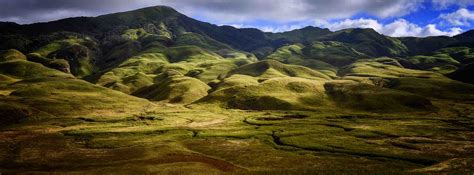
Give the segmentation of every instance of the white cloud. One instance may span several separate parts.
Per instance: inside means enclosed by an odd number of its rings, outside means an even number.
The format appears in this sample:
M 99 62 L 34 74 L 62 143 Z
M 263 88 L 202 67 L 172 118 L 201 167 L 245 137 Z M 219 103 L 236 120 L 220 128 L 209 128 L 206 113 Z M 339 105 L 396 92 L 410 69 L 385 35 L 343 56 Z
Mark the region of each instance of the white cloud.
M 414 36 L 419 37 L 434 36 L 438 36 L 442 35 L 451 36 L 459 34 L 462 32 L 462 28 L 452 28 L 447 31 L 443 31 L 437 28 L 436 24 L 431 24 L 424 26 L 420 26 L 416 24 L 410 22 L 403 19 L 398 19 L 392 22 L 387 24 L 383 24 L 376 20 L 372 19 L 361 18 L 359 19 L 348 19 L 337 22 L 327 24 L 321 27 L 326 27 L 333 31 L 350 28 L 371 28 L 380 33 L 386 35 L 396 37 Z
M 282 25 L 280 26 L 274 27 L 270 26 L 266 26 L 261 28 L 262 31 L 266 32 L 270 32 L 274 33 L 281 32 L 289 31 L 297 29 L 300 29 L 306 26 L 302 25 Z
M 363 13 L 373 15 L 380 18 L 395 17 L 403 16 L 416 10 L 421 6 L 422 0 L 329 0 L 271 0 L 241 0 L 237 1 L 233 0 L 209 0 L 205 1 L 187 0 L 159 0 L 160 3 L 174 7 L 188 15 L 193 16 L 201 16 L 206 19 L 210 19 L 219 23 L 232 23 L 258 19 L 263 20 L 268 20 L 282 22 L 298 21 L 312 19 L 339 19 L 352 17 L 353 15 Z
M 237 28 L 257 28 L 262 31 L 266 32 L 270 32 L 274 33 L 281 32 L 289 31 L 302 28 L 307 26 L 309 25 L 304 25 L 303 23 L 299 23 L 301 24 L 287 25 L 269 26 L 259 26 L 240 24 L 224 24 L 230 26 Z
M 472 0 L 432 0 L 432 3 L 435 8 L 440 9 L 445 9 L 449 7 L 454 5 L 462 7 L 466 7 L 472 5 L 474 5 L 474 1 Z
M 441 18 L 445 20 L 452 25 L 459 26 L 469 26 L 471 21 L 474 21 L 474 12 L 469 11 L 469 10 L 464 8 L 460 8 L 460 9 L 453 13 L 441 14 L 440 17 Z
M 377 31 L 380 31 L 382 28 L 383 27 L 377 20 L 371 19 L 359 18 L 361 19 L 354 19 L 356 20 L 350 19 L 345 19 L 345 20 L 330 24 L 329 24 L 323 27 L 328 27 L 329 29 L 334 31 L 343 29 L 352 28 L 371 28 Z
M 60 18 L 78 16 L 94 16 L 114 12 L 131 10 L 148 6 L 161 5 L 165 5 L 170 6 L 187 15 L 209 20 L 214 23 L 238 23 L 256 19 L 283 22 L 287 22 L 314 19 L 340 19 L 352 17 L 353 15 L 362 13 L 372 15 L 379 18 L 398 17 L 408 14 L 418 9 L 421 5 L 423 0 L 0 0 L 0 17 L 7 19 L 22 19 L 17 22 L 25 23 L 56 19 Z M 56 10 L 66 11 L 59 16 L 53 16 L 47 14 Z M 79 14 L 71 13 L 75 11 L 85 12 Z
M 353 27 L 372 28 L 381 33 L 392 36 L 419 36 L 442 35 L 453 35 L 461 32 L 461 28 L 453 28 L 445 30 L 440 30 L 433 24 L 422 26 L 400 19 L 388 24 L 383 24 L 378 21 L 382 19 L 401 17 L 420 9 L 426 0 L 99 0 L 0 0 L 0 21 L 4 20 L 23 23 L 46 21 L 75 16 L 94 16 L 114 12 L 131 10 L 144 7 L 158 5 L 168 5 L 189 16 L 213 23 L 228 24 L 253 24 L 257 26 L 233 25 L 237 27 L 255 27 L 268 32 L 279 32 L 291 30 L 303 27 L 309 24 L 308 20 L 312 20 L 316 26 L 327 26 L 333 30 Z M 455 12 L 441 15 L 439 19 L 443 19 L 448 22 L 460 26 L 468 25 L 474 18 L 474 12 L 462 8 Z M 474 4 L 474 0 L 431 0 L 433 5 L 442 8 L 453 6 L 466 7 Z M 374 19 L 351 19 L 330 23 L 330 21 L 350 18 L 357 14 L 363 14 L 372 15 Z M 266 26 L 261 26 L 257 21 L 266 20 L 271 23 Z

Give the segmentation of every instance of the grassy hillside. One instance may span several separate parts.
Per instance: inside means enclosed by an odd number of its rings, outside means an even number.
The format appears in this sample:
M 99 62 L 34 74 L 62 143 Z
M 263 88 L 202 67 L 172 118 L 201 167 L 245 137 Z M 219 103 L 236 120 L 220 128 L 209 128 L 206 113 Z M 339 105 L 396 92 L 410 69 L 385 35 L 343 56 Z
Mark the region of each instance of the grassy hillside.
M 345 29 L 325 36 L 320 40 L 331 41 L 337 41 L 347 43 L 352 47 L 358 51 L 366 54 L 373 57 L 388 56 L 393 56 L 404 55 L 407 53 L 408 49 L 402 42 L 395 38 L 385 36 L 378 33 L 372 29 Z
M 473 52 L 472 31 L 452 37 L 396 38 L 382 35 L 371 29 L 347 29 L 339 31 L 310 27 L 279 33 L 270 33 L 251 28 L 241 29 L 229 26 L 219 26 L 194 20 L 169 7 L 157 6 L 132 11 L 93 17 L 70 18 L 51 22 L 26 25 L 0 22 L 0 174 L 247 174 L 469 174 L 474 171 L 474 121 L 474 86 L 472 82 Z
M 361 58 L 373 58 L 387 56 L 403 60 L 409 60 L 405 64 L 412 64 L 413 68 L 436 71 L 444 74 L 452 72 L 470 62 L 469 50 L 472 46 L 462 38 L 468 38 L 468 33 L 454 37 L 400 38 L 394 38 L 382 35 L 373 30 L 367 29 L 349 29 L 332 32 L 328 30 L 315 27 L 309 27 L 281 33 L 266 33 L 256 29 L 239 29 L 228 26 L 218 26 L 198 21 L 181 14 L 170 7 L 158 6 L 127 12 L 112 14 L 91 18 L 84 17 L 67 19 L 46 23 L 26 25 L 18 25 L 6 23 L 0 31 L 3 41 L 0 49 L 7 49 L 16 48 L 25 53 L 36 53 L 48 59 L 66 60 L 71 73 L 77 77 L 95 81 L 103 74 L 115 68 L 130 58 L 139 55 L 146 50 L 160 48 L 173 48 L 167 51 L 171 63 L 184 59 L 181 54 L 187 55 L 193 52 L 199 55 L 206 55 L 210 58 L 236 56 L 243 57 L 274 58 L 285 63 L 307 66 L 330 64 L 337 67 L 341 67 L 352 63 Z M 294 52 L 290 57 L 284 50 L 297 45 L 301 51 Z M 65 61 L 55 61 L 63 63 L 43 64 L 57 69 L 58 64 L 66 65 Z M 209 51 L 214 53 L 204 53 Z
M 75 78 L 70 74 L 46 67 L 41 64 L 32 62 L 26 60 L 24 55 L 17 51 L 8 51 L 10 54 L 3 55 L 0 64 L 0 74 L 2 78 L 0 82 L 0 102 L 5 108 L 0 109 L 2 115 L 1 119 L 7 121 L 3 124 L 29 119 L 35 120 L 39 117 L 47 117 L 72 116 L 85 114 L 92 115 L 112 115 L 120 113 L 122 111 L 134 111 L 139 112 L 143 105 L 153 105 L 145 100 L 129 96 L 100 86 L 94 85 L 82 80 Z M 16 59 L 11 58 L 16 55 Z

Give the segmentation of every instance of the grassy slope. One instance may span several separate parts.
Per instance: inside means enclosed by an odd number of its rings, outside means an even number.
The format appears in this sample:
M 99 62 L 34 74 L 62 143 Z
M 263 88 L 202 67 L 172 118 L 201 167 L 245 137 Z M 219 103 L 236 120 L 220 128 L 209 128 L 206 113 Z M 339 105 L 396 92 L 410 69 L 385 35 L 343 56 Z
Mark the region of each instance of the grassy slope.
M 212 85 L 213 92 L 196 103 L 201 104 L 217 104 L 226 108 L 267 110 L 271 109 L 290 110 L 312 110 L 338 108 L 345 108 L 355 110 L 379 112 L 392 112 L 437 110 L 428 98 L 413 93 L 394 88 L 393 84 L 401 77 L 432 78 L 433 80 L 448 81 L 448 79 L 439 74 L 415 70 L 405 69 L 395 60 L 387 58 L 380 58 L 373 60 L 362 60 L 344 69 L 340 72 L 345 80 L 335 80 L 307 68 L 283 64 L 272 60 L 268 60 L 242 66 L 228 73 L 227 77 Z M 370 72 L 373 74 L 362 74 L 358 72 Z
M 96 111 L 98 116 L 102 113 L 118 114 L 122 111 L 139 111 L 140 106 L 150 104 L 145 100 L 135 98 L 103 87 L 97 86 L 75 78 L 71 75 L 52 69 L 45 67 L 41 64 L 27 61 L 23 58 L 0 62 L 0 73 L 7 81 L 0 82 L 0 88 L 2 92 L 0 98 L 2 105 L 9 106 L 2 109 L 2 119 L 5 118 L 11 122 L 26 118 L 34 119 L 43 116 L 64 116 L 86 114 L 93 115 Z M 19 114 L 19 118 L 14 117 Z
M 341 66 L 346 65 L 360 58 L 369 57 L 367 54 L 361 52 L 355 49 L 349 45 L 344 43 L 333 41 L 326 41 L 322 42 L 316 41 L 309 46 L 304 49 L 303 52 L 306 56 L 308 58 L 320 60 L 331 64 L 337 66 Z
M 287 64 L 294 64 L 304 66 L 324 73 L 332 77 L 336 77 L 337 68 L 323 61 L 320 61 L 322 57 L 317 57 L 311 54 L 303 54 L 308 50 L 303 44 L 294 44 L 279 48 L 274 52 L 266 57 L 264 59 L 272 59 Z
M 178 72 L 169 71 L 160 74 L 156 77 L 157 81 L 152 85 L 139 89 L 131 94 L 133 95 L 155 101 L 162 101 L 172 103 L 184 103 L 186 104 L 191 103 L 207 95 L 207 91 L 211 88 L 201 81 L 195 78 L 187 77 L 183 75 Z
M 397 114 L 358 112 L 343 109 L 310 111 L 257 111 L 225 110 L 215 107 L 192 105 L 191 109 L 178 106 L 163 105 L 157 108 L 148 108 L 146 112 L 139 115 L 124 113 L 123 117 L 104 117 L 85 115 L 75 118 L 61 118 L 22 123 L 0 131 L 0 171 L 7 173 L 30 172 L 52 172 L 98 174 L 111 173 L 198 173 L 202 174 L 217 173 L 257 174 L 262 173 L 282 174 L 323 173 L 342 173 L 359 174 L 376 173 L 391 174 L 415 172 L 430 173 L 459 173 L 472 172 L 472 132 L 472 120 L 462 115 L 472 114 L 472 105 L 447 101 L 439 101 L 434 104 L 441 108 L 437 113 L 423 112 L 401 113 Z
M 147 50 L 136 56 L 124 62 L 116 68 L 106 73 L 98 80 L 98 84 L 130 94 L 141 94 L 138 96 L 146 97 L 157 101 L 166 100 L 171 100 L 173 95 L 169 96 L 169 90 L 159 90 L 149 94 L 144 93 L 154 88 L 164 86 L 162 83 L 170 80 L 159 75 L 163 74 L 167 74 L 167 72 L 178 72 L 183 75 L 187 75 L 186 81 L 190 81 L 194 83 L 188 84 L 186 88 L 192 88 L 195 83 L 207 86 L 203 83 L 208 83 L 218 78 L 219 76 L 224 75 L 230 70 L 237 68 L 239 66 L 253 61 L 253 58 L 249 58 L 241 53 L 227 50 L 225 59 L 219 55 L 211 51 L 195 46 L 180 46 L 161 49 L 156 48 Z M 184 100 L 183 102 L 190 102 L 194 100 Z M 167 86 L 174 87 L 174 85 L 165 85 Z M 161 95 L 157 98 L 157 93 Z M 208 91 L 204 89 L 201 91 Z

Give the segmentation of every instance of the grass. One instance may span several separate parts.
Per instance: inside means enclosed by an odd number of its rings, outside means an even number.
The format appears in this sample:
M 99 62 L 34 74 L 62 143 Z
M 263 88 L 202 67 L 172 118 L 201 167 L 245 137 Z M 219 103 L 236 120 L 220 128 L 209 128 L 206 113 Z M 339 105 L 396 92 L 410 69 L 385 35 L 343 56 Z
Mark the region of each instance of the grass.
M 54 41 L 44 46 L 43 46 L 35 51 L 33 52 L 45 57 L 52 53 L 60 50 L 73 45 L 76 44 L 80 44 L 84 42 L 86 42 L 82 39 L 78 38 L 69 38 L 71 39 L 67 39 Z
M 122 36 L 123 37 L 130 40 L 136 40 L 140 39 L 140 38 L 145 36 L 147 33 L 144 29 L 140 28 L 141 29 L 130 29 L 126 30 Z
M 26 56 L 22 53 L 17 50 L 13 49 L 9 49 L 11 50 L 0 51 L 0 62 L 14 60 L 26 60 Z
M 88 113 L 92 110 L 98 109 L 106 111 L 108 110 L 117 112 L 124 111 L 135 110 L 149 103 L 145 100 L 141 99 L 125 95 L 125 94 L 102 87 L 91 84 L 82 80 L 69 79 L 63 78 L 38 78 L 18 82 L 8 87 L 9 88 L 16 89 L 7 96 L 13 98 L 29 98 L 21 102 L 24 104 L 44 112 L 55 115 L 78 114 Z
M 221 57 L 216 53 L 193 46 L 192 47 L 182 46 L 164 50 L 155 48 L 146 51 L 125 61 L 116 68 L 109 71 L 104 74 L 98 79 L 97 84 L 117 90 L 129 94 L 141 94 L 142 97 L 147 97 L 154 100 L 162 100 L 169 99 L 166 91 L 160 92 L 166 94 L 161 94 L 159 98 L 156 98 L 158 91 L 151 94 L 143 93 L 154 87 L 161 87 L 160 83 L 168 81 L 161 76 L 169 72 L 177 72 L 186 76 L 186 81 L 190 85 L 198 83 L 199 87 L 203 87 L 198 94 L 204 94 L 201 91 L 207 91 L 202 82 L 208 83 L 224 75 L 230 70 L 235 69 L 240 66 L 251 62 L 255 59 L 252 56 L 248 57 L 237 52 L 225 51 L 227 58 L 225 59 Z M 174 53 L 180 53 L 175 56 Z M 179 90 L 183 92 L 188 90 Z M 183 100 L 188 102 L 191 100 Z M 203 97 L 200 95 L 197 97 Z
M 462 83 L 448 79 L 425 79 L 405 78 L 401 78 L 394 82 L 395 86 L 392 88 L 405 91 L 421 95 L 427 97 L 439 98 L 446 99 L 469 100 L 474 99 L 472 92 L 474 92 L 474 85 Z M 464 95 L 458 95 L 462 93 Z
M 189 32 L 188 33 L 184 33 L 178 36 L 176 40 L 176 45 L 179 46 L 187 46 L 192 45 L 196 46 L 213 51 L 216 51 L 224 49 L 230 49 L 232 48 L 228 45 L 214 40 L 214 39 L 197 34 Z
M 156 75 L 157 70 L 167 63 L 166 57 L 162 54 L 158 53 L 147 53 L 140 55 L 136 56 L 129 59 L 120 65 L 116 68 L 111 70 L 103 75 L 98 79 L 97 84 L 117 90 L 129 94 L 139 89 L 153 84 L 153 80 Z
M 474 57 L 472 49 L 468 47 L 464 47 L 450 47 L 442 48 L 431 53 L 424 55 L 419 55 L 411 57 L 408 60 L 415 65 L 423 69 L 438 72 L 444 74 L 448 74 L 453 72 L 460 68 L 464 65 L 474 62 Z
M 443 48 L 438 50 L 433 53 L 435 55 L 448 55 L 457 61 L 463 64 L 467 64 L 473 62 L 474 60 L 474 52 L 471 48 L 467 47 L 446 47 L 448 48 Z
M 225 107 L 241 109 L 257 109 L 261 110 L 270 109 L 310 109 L 325 106 L 326 103 L 324 89 L 322 81 L 317 81 L 301 78 L 287 77 L 277 78 L 273 78 L 260 83 L 256 80 L 246 76 L 238 75 L 234 75 L 229 78 L 224 80 L 220 85 L 224 87 L 217 88 L 221 90 L 215 91 L 208 96 L 198 102 L 207 103 L 214 103 L 221 104 Z M 240 84 L 233 85 L 237 82 Z
M 379 87 L 363 83 L 357 83 L 349 81 L 338 81 L 326 83 L 324 86 L 327 92 L 336 103 L 342 107 L 346 107 L 364 110 L 365 111 L 395 111 L 411 111 L 436 110 L 429 99 L 425 98 L 425 97 L 401 91 L 384 88 Z
M 121 111 L 136 110 L 138 106 L 149 104 L 146 100 L 133 97 L 106 88 L 91 84 L 85 81 L 75 78 L 70 74 L 46 67 L 41 64 L 20 59 L 8 60 L 0 63 L 0 74 L 5 78 L 1 87 L 2 92 L 8 92 L 1 96 L 2 101 L 9 102 L 4 104 L 4 114 L 18 115 L 20 120 L 22 115 L 35 116 L 44 116 L 88 113 L 99 108 L 105 111 L 112 111 L 117 112 Z
M 303 49 L 302 51 L 306 56 L 307 58 L 319 60 L 329 63 L 336 66 L 341 66 L 346 65 L 354 61 L 359 58 L 367 57 L 367 55 L 356 50 L 350 47 L 343 43 L 339 42 L 331 41 L 325 42 L 314 42 L 309 46 Z
M 94 58 L 93 52 L 87 47 L 79 44 L 74 44 L 72 45 L 56 52 L 52 55 L 48 56 L 54 58 L 55 60 L 62 59 L 67 60 L 68 64 L 70 64 L 70 70 L 72 74 L 79 78 L 82 78 L 92 74 L 95 71 L 96 67 L 93 63 L 95 61 Z
M 292 45 L 284 46 L 278 49 L 274 52 L 266 57 L 264 58 L 267 59 L 276 60 L 283 63 L 288 64 L 292 64 L 304 66 L 321 72 L 333 78 L 336 77 L 337 68 L 325 62 L 318 60 L 318 58 L 309 56 L 302 53 L 307 50 L 305 46 L 301 44 L 294 44 Z
M 177 46 L 179 47 L 174 47 L 166 49 L 164 53 L 168 58 L 169 62 L 189 61 L 196 60 L 215 60 L 222 59 L 222 57 L 212 52 L 208 51 L 196 46 Z
M 11 60 L 13 61 L 0 62 L 0 73 L 14 78 L 21 79 L 30 79 L 42 77 L 72 77 L 71 75 L 49 68 L 45 67 L 41 64 L 28 61 L 24 60 Z
M 435 111 L 439 110 L 432 104 L 428 94 L 424 90 L 436 89 L 429 86 L 417 86 L 419 92 L 403 87 L 410 86 L 409 82 L 401 82 L 407 79 L 411 79 L 415 82 L 433 82 L 432 86 L 438 82 L 450 83 L 454 86 L 455 82 L 437 73 L 403 68 L 396 60 L 388 58 L 379 58 L 368 60 L 361 60 L 343 69 L 339 73 L 344 76 L 339 80 L 325 79 L 309 75 L 313 73 L 311 69 L 298 68 L 293 65 L 289 66 L 272 60 L 267 60 L 242 66 L 229 72 L 226 77 L 210 83 L 212 90 L 210 94 L 197 102 L 199 104 L 216 105 L 226 108 L 252 110 L 319 110 L 323 108 L 339 108 L 362 111 L 398 113 L 410 111 Z M 438 88 L 439 92 L 470 93 L 470 85 L 460 83 L 458 87 L 459 91 L 449 85 L 444 85 L 449 87 Z M 451 97 L 455 94 L 446 94 Z
M 155 101 L 161 101 L 173 103 L 184 103 L 186 104 L 191 103 L 207 95 L 207 91 L 211 88 L 209 86 L 197 79 L 183 76 L 178 73 L 172 74 L 166 72 L 159 75 L 156 82 L 152 85 L 140 89 L 134 92 L 133 95 L 141 97 Z
M 242 66 L 229 72 L 228 75 L 229 76 L 236 74 L 249 75 L 249 76 L 258 77 L 262 79 L 265 79 L 277 77 L 298 77 L 312 79 L 327 80 L 332 78 L 327 75 L 315 70 L 310 69 L 306 67 L 296 65 L 292 65 L 284 64 L 274 60 L 265 60 L 259 62 Z
M 315 79 L 287 76 L 275 77 L 261 81 L 261 77 L 239 74 L 224 76 L 220 82 L 216 82 L 216 90 L 200 101 L 185 106 L 160 102 L 152 104 L 147 101 L 86 82 L 72 77 L 52 77 L 47 74 L 43 77 L 34 72 L 18 74 L 9 73 L 3 69 L 5 75 L 23 79 L 5 86 L 13 91 L 0 97 L 0 110 L 2 125 L 0 131 L 0 170 L 6 173 L 22 173 L 26 172 L 45 173 L 55 172 L 96 174 L 111 173 L 200 173 L 204 174 L 215 173 L 253 174 L 267 173 L 278 174 L 349 173 L 353 174 L 380 173 L 387 174 L 417 172 L 474 172 L 467 164 L 452 164 L 453 159 L 463 160 L 473 156 L 471 133 L 473 124 L 469 117 L 474 111 L 471 102 L 431 95 L 427 104 L 426 99 L 415 94 L 432 93 L 404 88 L 414 82 L 429 83 L 428 88 L 441 87 L 452 93 L 447 96 L 452 97 L 470 93 L 471 86 L 438 77 L 412 78 L 392 76 L 389 83 L 394 90 L 348 80 Z M 169 70 L 167 74 L 159 73 L 152 79 L 157 86 L 143 92 L 158 97 L 165 93 L 166 101 L 189 103 L 206 94 L 209 89 L 206 84 L 197 79 L 185 76 L 180 72 Z M 148 71 L 154 69 L 147 61 L 155 60 L 161 64 L 169 64 L 159 55 L 146 55 L 147 59 L 138 57 L 121 67 L 129 69 L 135 65 Z M 56 70 L 47 68 L 37 63 L 19 60 L 1 62 L 11 69 L 13 64 L 33 64 L 41 71 L 62 75 L 67 75 Z M 391 60 L 384 59 L 377 62 L 383 65 L 394 64 Z M 285 65 L 276 62 L 277 70 L 286 70 Z M 434 107 L 439 111 L 419 110 L 423 107 Z M 387 69 L 405 70 L 393 65 Z M 373 111 L 365 107 L 380 108 Z M 384 67 L 374 63 L 380 70 Z M 245 110 L 222 108 L 220 106 Z M 259 70 L 247 68 L 243 70 Z
M 10 152 L 0 152 L 2 172 L 51 172 L 56 171 L 95 174 L 119 172 L 142 173 L 167 173 L 171 171 L 179 173 L 233 173 L 237 174 L 272 173 L 296 174 L 307 173 L 344 173 L 363 174 L 370 172 L 388 174 L 413 171 L 426 172 L 425 168 L 455 158 L 469 157 L 474 153 L 467 149 L 473 140 L 468 137 L 470 130 L 445 120 L 460 121 L 466 120 L 450 112 L 457 103 L 441 108 L 440 113 L 419 113 L 385 114 L 336 110 L 304 111 L 252 111 L 228 110 L 215 107 L 192 105 L 192 109 L 176 106 L 165 106 L 154 108 L 148 108 L 148 112 L 135 115 L 108 117 L 97 115 L 64 115 L 69 117 L 32 121 L 27 120 L 16 126 L 0 132 L 1 139 L 0 148 L 8 147 L 14 150 Z M 430 172 L 455 172 L 472 171 L 468 166 L 457 164 L 457 169 L 453 169 L 454 164 Z M 32 127 L 51 131 L 46 133 L 31 131 Z M 469 105 L 465 104 L 465 110 L 469 110 Z M 179 166 L 180 170 L 170 170 Z M 299 115 L 305 117 L 286 117 Z M 449 128 L 458 128 L 458 130 L 449 130 Z M 55 144 L 54 149 L 49 146 Z
M 90 50 L 89 41 L 75 37 L 64 40 L 55 40 L 30 54 L 29 60 L 20 52 L 13 50 L 0 52 L 0 173 L 13 174 L 20 173 L 137 174 L 354 174 L 445 173 L 472 173 L 473 141 L 474 86 L 448 79 L 442 75 L 470 61 L 471 49 L 463 47 L 444 48 L 426 56 L 414 56 L 414 65 L 428 65 L 426 69 L 437 72 L 404 68 L 408 63 L 387 57 L 375 58 L 379 55 L 403 55 L 407 51 L 398 38 L 386 37 L 365 29 L 351 29 L 328 34 L 326 30 L 308 28 L 266 37 L 281 37 L 288 34 L 291 40 L 305 40 L 301 34 L 310 33 L 313 38 L 335 41 L 312 41 L 308 43 L 285 45 L 272 52 L 273 48 L 259 48 L 259 56 L 270 54 L 259 62 L 253 54 L 236 50 L 207 36 L 187 32 L 180 26 L 166 27 L 190 20 L 184 17 L 174 16 L 165 19 L 158 12 L 176 13 L 165 7 L 137 11 L 135 15 L 127 13 L 97 18 L 109 24 L 132 23 L 144 28 L 131 28 L 117 33 L 123 42 L 106 50 L 104 59 L 95 59 L 95 50 Z M 75 78 L 86 76 L 99 70 L 97 85 Z M 71 65 L 71 71 L 75 76 L 59 71 L 67 65 Z M 140 24 L 150 18 L 154 19 L 152 23 Z M 249 47 L 260 43 L 247 43 Z
M 460 64 L 459 62 L 448 55 L 446 54 L 436 54 L 438 55 L 428 56 L 418 56 L 410 57 L 408 60 L 412 63 L 422 68 L 427 69 L 442 65 L 448 65 L 459 66 Z
M 289 64 L 300 61 L 303 59 L 302 50 L 304 47 L 304 45 L 300 44 L 294 44 L 292 45 L 284 46 L 280 48 L 279 48 L 271 54 L 266 57 L 266 59 L 272 59 Z
M 372 57 L 405 55 L 408 51 L 408 48 L 398 39 L 385 36 L 378 33 L 372 29 L 362 29 L 346 29 L 335 32 L 324 36 L 321 40 L 326 41 L 335 41 L 343 43 L 350 48 L 358 52 L 366 55 Z
M 337 73 L 341 76 L 347 76 L 370 77 L 393 78 L 405 77 L 428 78 L 443 79 L 444 77 L 440 74 L 428 71 L 424 71 L 412 69 L 407 69 L 399 66 L 398 62 L 392 59 L 388 59 L 388 60 L 392 60 L 387 64 L 387 58 L 378 58 L 380 59 L 364 60 L 360 60 L 352 64 L 345 67 Z

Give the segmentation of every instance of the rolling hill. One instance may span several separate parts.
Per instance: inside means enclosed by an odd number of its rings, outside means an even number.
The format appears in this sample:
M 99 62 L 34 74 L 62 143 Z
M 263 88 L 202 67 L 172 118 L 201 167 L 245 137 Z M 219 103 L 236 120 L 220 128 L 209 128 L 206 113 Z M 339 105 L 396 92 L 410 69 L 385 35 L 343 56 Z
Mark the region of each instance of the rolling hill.
M 385 36 L 372 29 L 347 29 L 335 31 L 311 26 L 281 33 L 264 32 L 257 29 L 215 25 L 190 18 L 165 5 L 94 17 L 78 17 L 49 22 L 23 25 L 0 21 L 0 173 L 52 173 L 56 172 L 94 174 L 115 173 L 135 174 L 164 173 L 186 174 L 191 173 L 266 173 L 287 172 L 291 174 L 312 173 L 388 174 L 401 173 L 461 173 L 473 171 L 473 139 L 474 89 L 472 73 L 474 61 L 474 30 L 452 37 L 443 36 L 422 38 Z

